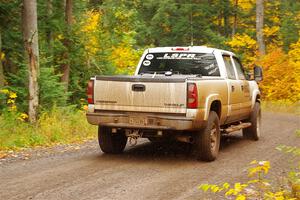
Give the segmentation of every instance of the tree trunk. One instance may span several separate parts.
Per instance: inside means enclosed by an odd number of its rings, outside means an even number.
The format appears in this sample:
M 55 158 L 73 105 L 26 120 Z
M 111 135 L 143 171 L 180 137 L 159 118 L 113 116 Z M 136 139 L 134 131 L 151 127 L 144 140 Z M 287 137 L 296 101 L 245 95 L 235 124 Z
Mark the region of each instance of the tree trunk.
M 237 21 L 238 7 L 238 0 L 235 0 L 234 11 L 234 18 L 233 21 L 234 19 L 233 23 L 232 32 L 232 37 L 236 34 L 237 26 Z
M 2 45 L 1 30 L 0 33 L 0 88 L 4 86 L 5 79 L 4 75 L 4 71 L 2 63 Z
M 230 31 L 230 26 L 229 22 L 230 10 L 229 6 L 230 4 L 229 0 L 223 0 L 223 12 L 224 28 L 224 36 L 228 37 L 227 36 L 229 35 Z
M 65 18 L 68 28 L 70 28 L 70 27 L 73 23 L 73 0 L 66 0 L 65 16 Z
M 218 20 L 218 32 L 221 36 L 223 34 L 222 25 L 223 12 L 220 12 L 220 13 L 217 18 Z
M 264 20 L 264 0 L 256 0 L 256 34 L 258 46 L 259 54 L 261 56 L 265 55 L 265 45 L 263 32 Z
M 23 35 L 25 51 L 25 54 L 28 60 L 27 60 L 29 76 L 29 110 L 28 108 L 29 121 L 32 123 L 36 122 L 37 118 L 37 113 L 39 102 L 39 89 L 38 85 L 39 67 L 39 54 L 38 39 L 37 16 L 37 9 L 36 0 L 23 0 L 22 24 L 23 26 Z
M 73 0 L 66 0 L 65 13 L 65 18 L 67 29 L 67 36 L 63 43 L 64 43 L 65 46 L 67 50 L 64 54 L 63 57 L 65 61 L 67 62 L 62 65 L 62 70 L 63 76 L 62 74 L 61 80 L 65 85 L 65 91 L 69 91 L 68 90 L 69 81 L 70 71 L 69 52 L 71 43 L 69 39 L 68 39 L 70 35 L 71 29 L 71 27 L 73 23 L 73 15 L 72 17 L 73 9 Z
M 52 50 L 52 41 L 53 39 L 51 27 L 48 25 L 46 32 L 46 36 L 49 49 L 50 53 Z M 49 22 L 51 19 L 53 13 L 53 9 L 52 0 L 47 0 L 47 5 L 46 3 L 47 9 L 47 19 L 49 25 Z

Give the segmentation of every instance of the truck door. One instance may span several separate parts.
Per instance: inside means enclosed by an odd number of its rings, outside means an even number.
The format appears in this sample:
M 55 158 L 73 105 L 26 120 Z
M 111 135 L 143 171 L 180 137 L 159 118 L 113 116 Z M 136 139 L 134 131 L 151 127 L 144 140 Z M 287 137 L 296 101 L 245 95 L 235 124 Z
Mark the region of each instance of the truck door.
M 240 100 L 241 98 L 240 107 L 240 113 L 241 111 L 240 117 L 242 118 L 246 118 L 249 116 L 251 109 L 251 99 L 249 82 L 246 79 L 244 70 L 238 58 L 234 57 L 233 58 L 233 62 L 236 69 L 237 74 L 239 83 L 238 90 L 240 90 L 241 95 Z
M 228 113 L 226 123 L 234 122 L 240 118 L 241 111 L 240 108 L 241 96 L 242 96 L 240 88 L 240 81 L 238 80 L 234 69 L 233 62 L 230 55 L 223 55 L 223 58 L 225 65 L 227 73 L 228 96 Z

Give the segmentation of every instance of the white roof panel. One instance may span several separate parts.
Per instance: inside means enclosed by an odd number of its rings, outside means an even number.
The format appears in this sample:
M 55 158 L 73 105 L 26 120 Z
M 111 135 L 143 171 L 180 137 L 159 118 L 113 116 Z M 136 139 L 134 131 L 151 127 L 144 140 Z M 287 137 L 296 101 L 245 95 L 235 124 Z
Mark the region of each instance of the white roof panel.
M 204 46 L 187 46 L 183 47 L 181 46 L 178 46 L 174 47 L 160 47 L 150 48 L 148 49 L 148 53 L 152 53 L 167 52 L 190 52 L 207 53 L 214 53 L 212 52 L 216 51 L 223 53 L 226 53 L 231 55 L 235 55 L 232 52 L 224 50 L 213 48 L 208 47 Z M 180 50 L 177 50 L 175 49 L 179 49 Z

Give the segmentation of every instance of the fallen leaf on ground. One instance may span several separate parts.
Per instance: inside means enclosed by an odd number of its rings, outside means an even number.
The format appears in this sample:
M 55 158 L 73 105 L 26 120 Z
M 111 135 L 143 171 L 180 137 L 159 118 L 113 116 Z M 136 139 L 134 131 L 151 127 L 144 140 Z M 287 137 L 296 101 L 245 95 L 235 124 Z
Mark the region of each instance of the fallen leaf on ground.
M 0 153 L 0 159 L 2 159 L 8 156 L 6 155 L 8 154 L 3 153 Z

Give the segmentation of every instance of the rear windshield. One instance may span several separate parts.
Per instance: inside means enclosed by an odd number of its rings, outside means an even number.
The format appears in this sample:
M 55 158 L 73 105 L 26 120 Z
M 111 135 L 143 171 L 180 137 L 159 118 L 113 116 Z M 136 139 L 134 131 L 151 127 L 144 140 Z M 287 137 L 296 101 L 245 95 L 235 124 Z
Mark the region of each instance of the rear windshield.
M 139 74 L 148 73 L 153 74 L 151 73 L 163 74 L 170 71 L 174 74 L 192 74 L 206 76 L 220 76 L 220 72 L 214 55 L 206 53 L 150 53 L 145 56 L 140 68 Z

